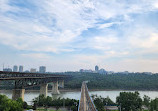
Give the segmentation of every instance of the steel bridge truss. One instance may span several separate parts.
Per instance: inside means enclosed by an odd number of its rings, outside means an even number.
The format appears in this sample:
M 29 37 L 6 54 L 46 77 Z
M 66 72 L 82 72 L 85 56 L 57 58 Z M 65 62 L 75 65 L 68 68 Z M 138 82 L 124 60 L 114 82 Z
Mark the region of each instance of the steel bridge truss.
M 9 82 L 9 80 L 13 81 L 14 86 L 15 84 L 15 89 L 19 89 L 31 87 L 36 86 L 38 86 L 42 84 L 46 84 L 52 82 L 63 80 L 70 77 L 71 76 L 56 74 L 50 74 L 34 73 L 28 73 L 12 72 L 8 72 L 0 71 L 0 81 L 4 81 L 8 80 Z

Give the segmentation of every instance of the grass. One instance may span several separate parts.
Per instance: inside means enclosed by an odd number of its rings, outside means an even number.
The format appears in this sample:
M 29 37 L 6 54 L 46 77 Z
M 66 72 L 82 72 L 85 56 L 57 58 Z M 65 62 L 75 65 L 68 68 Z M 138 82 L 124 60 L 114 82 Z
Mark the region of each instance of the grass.
M 35 111 L 56 111 L 56 110 L 48 109 L 47 110 L 45 109 L 39 108 Z M 58 111 L 65 111 L 63 110 L 57 110 Z

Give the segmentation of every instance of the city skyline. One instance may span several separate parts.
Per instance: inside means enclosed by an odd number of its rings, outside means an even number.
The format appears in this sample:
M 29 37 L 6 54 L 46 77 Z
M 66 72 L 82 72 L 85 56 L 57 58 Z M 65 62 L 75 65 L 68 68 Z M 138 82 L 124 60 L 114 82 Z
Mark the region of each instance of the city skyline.
M 2 70 L 0 70 L 1 71 L 5 71 L 18 72 L 33 72 L 33 73 L 37 72 L 42 73 L 46 73 L 46 67 L 44 66 L 38 66 L 38 68 L 29 67 L 31 68 L 28 69 L 24 67 L 26 66 L 20 65 L 14 65 L 10 67 L 9 66 L 5 67 L 3 63 L 3 67 Z M 39 69 L 39 70 L 36 69 L 40 68 Z
M 12 66 L 16 64 L 23 65 L 27 69 L 36 68 L 43 65 L 47 67 L 47 72 L 55 71 L 59 72 L 70 71 L 77 71 L 82 68 L 91 69 L 97 64 L 101 67 L 112 71 L 149 72 L 158 72 L 158 26 L 158 20 L 157 22 L 158 14 L 158 0 L 140 0 L 138 1 L 134 0 L 130 1 L 102 0 L 76 0 L 72 1 L 58 0 L 49 1 L 51 0 L 37 1 L 31 1 L 27 0 L 23 1 L 1 0 L 0 3 L 0 63 L 1 67 L 0 68 L 1 71 L 4 63 L 7 66 Z

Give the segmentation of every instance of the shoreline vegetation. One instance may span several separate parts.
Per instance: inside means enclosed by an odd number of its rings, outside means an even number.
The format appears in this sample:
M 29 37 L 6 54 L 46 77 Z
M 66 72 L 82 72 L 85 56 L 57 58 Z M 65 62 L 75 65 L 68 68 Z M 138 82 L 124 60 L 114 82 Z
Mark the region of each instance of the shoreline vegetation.
M 158 90 L 136 90 L 122 89 L 87 89 L 90 91 L 158 91 Z M 59 89 L 60 92 L 76 92 L 81 91 L 81 89 Z M 47 90 L 50 92 L 51 92 L 51 90 Z M 38 90 L 37 89 L 37 91 L 38 91 Z
M 126 89 L 89 89 L 87 90 L 91 92 L 92 91 L 123 91 L 121 92 L 126 91 L 124 92 L 129 91 L 139 91 L 137 92 L 142 91 L 158 91 L 158 90 L 134 90 L 130 89 L 132 90 Z M 59 89 L 60 92 L 81 92 L 81 89 Z M 25 92 L 37 92 L 40 90 L 30 90 L 26 89 Z M 2 90 L 1 88 L 0 92 L 11 91 L 11 89 L 6 89 Z M 51 92 L 53 90 L 48 90 L 48 92 Z
M 118 73 L 107 75 L 107 74 L 89 73 L 66 73 L 72 75 L 72 78 L 71 78 L 65 82 L 65 88 L 68 89 L 78 89 L 81 87 L 82 81 L 88 81 L 87 85 L 90 92 L 91 91 L 98 91 L 96 90 L 102 91 L 100 90 L 107 91 L 112 90 L 135 91 L 158 91 L 158 83 L 157 85 L 158 78 L 158 74 L 148 75 L 150 74 L 138 73 L 130 73 L 128 74 Z
M 152 75 L 141 73 L 132 73 L 126 74 L 118 73 L 112 74 L 106 75 L 108 74 L 89 73 L 71 72 L 68 72 L 63 74 L 70 75 L 71 75 L 71 78 L 68 78 L 64 80 L 64 89 L 63 89 L 59 87 L 60 91 L 67 92 L 81 91 L 81 86 L 83 81 L 87 81 L 88 82 L 87 84 L 89 91 L 113 91 L 117 90 L 124 91 L 158 91 L 158 83 L 157 85 L 158 78 L 158 74 L 152 74 Z M 14 81 L 2 81 L 0 84 L 0 90 L 3 89 L 13 89 L 14 87 Z M 40 88 L 40 86 L 36 86 L 36 87 L 28 88 L 25 90 L 39 90 Z M 48 90 L 50 90 L 52 89 L 52 85 L 48 85 Z
M 79 100 L 67 98 L 54 98 L 51 96 L 49 96 L 45 97 L 44 95 L 40 95 L 32 100 L 33 104 L 31 105 L 29 105 L 24 101 L 20 98 L 16 100 L 12 100 L 7 97 L 8 96 L 2 95 L 0 93 L 0 106 L 1 104 L 0 110 L 5 111 L 24 111 L 24 109 L 32 109 L 36 111 L 47 111 L 45 110 L 52 111 L 58 111 L 56 110 L 68 111 L 72 110 L 73 111 L 77 111 L 79 106 Z M 95 95 L 91 95 L 91 97 L 98 111 L 108 111 L 108 107 L 109 109 L 111 107 L 116 108 L 115 111 L 119 111 L 120 108 L 121 110 L 122 111 L 157 111 L 158 109 L 158 98 L 152 99 L 149 97 L 145 95 L 143 96 L 145 97 L 141 98 L 139 92 L 135 91 L 136 92 L 120 92 L 120 93 L 116 98 L 116 102 L 113 101 L 108 97 L 105 98 L 100 96 Z

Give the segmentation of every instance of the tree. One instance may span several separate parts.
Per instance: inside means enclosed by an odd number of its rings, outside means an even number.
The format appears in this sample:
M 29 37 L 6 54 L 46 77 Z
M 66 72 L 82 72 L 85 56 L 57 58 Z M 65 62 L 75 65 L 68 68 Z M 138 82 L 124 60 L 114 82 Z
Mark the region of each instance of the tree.
M 52 97 L 48 96 L 47 96 L 45 100 L 45 102 L 47 106 L 51 106 L 52 104 Z
M 100 95 L 100 97 L 96 96 L 95 100 L 94 98 L 94 103 L 98 111 L 105 111 L 104 106 L 103 99 Z
M 145 95 L 144 94 L 143 101 L 143 105 L 144 105 L 149 108 L 150 102 L 151 101 L 149 96 Z
M 18 98 L 16 101 L 16 103 L 17 101 L 22 108 L 24 103 L 22 99 L 22 98 Z
M 23 111 L 23 103 L 22 105 L 23 101 L 22 103 L 21 99 L 15 100 L 17 101 L 13 100 L 10 99 L 4 95 L 0 95 L 0 111 Z
M 8 104 L 10 104 L 10 100 L 6 97 L 8 96 L 2 95 L 0 95 L 0 111 L 9 111 L 10 109 L 11 108 L 7 106 L 11 106 Z
M 27 102 L 24 101 L 23 104 L 23 108 L 26 109 L 28 108 L 28 106 Z
M 45 104 L 46 98 L 43 94 L 41 95 L 40 95 L 34 99 L 33 100 L 34 105 L 36 102 L 38 106 L 45 106 L 46 102 Z
M 65 87 L 68 88 L 77 89 L 75 88 L 80 88 L 82 84 L 82 81 L 90 80 L 89 81 L 87 84 L 89 89 L 120 89 L 137 90 L 145 90 L 143 89 L 150 90 L 158 90 L 157 84 L 158 78 L 158 74 L 149 75 L 142 73 L 129 73 L 128 75 L 126 74 L 121 73 L 105 75 L 103 74 L 89 73 L 73 72 L 75 73 L 68 72 L 64 74 L 68 74 L 72 75 L 73 79 L 69 80 L 70 81 L 65 82 Z
M 10 100 L 10 110 L 8 111 L 23 111 L 23 107 L 22 104 L 16 101 L 12 100 Z
M 142 99 L 140 97 L 138 92 L 133 92 L 135 93 L 131 92 L 120 92 L 120 94 L 116 99 L 117 104 L 120 106 L 121 106 L 121 110 L 124 111 L 139 111 L 137 110 L 141 109 L 142 103 Z
M 152 111 L 158 111 L 158 98 L 153 99 L 155 100 L 151 100 L 150 109 Z
M 74 104 L 72 107 L 71 105 L 71 110 L 74 111 L 78 111 L 78 109 Z
M 56 111 L 62 106 L 62 102 L 60 98 L 53 100 L 54 101 L 54 105 L 56 109 Z
M 109 105 L 107 106 L 116 105 L 109 97 L 105 98 L 104 98 L 100 96 L 99 97 L 96 95 L 91 94 L 93 95 L 91 96 L 97 109 L 99 110 L 97 111 L 105 111 L 104 108 L 104 106 L 106 106 Z
M 116 105 L 108 96 L 107 98 L 103 98 L 103 102 L 105 106 L 106 105 L 111 106 Z

